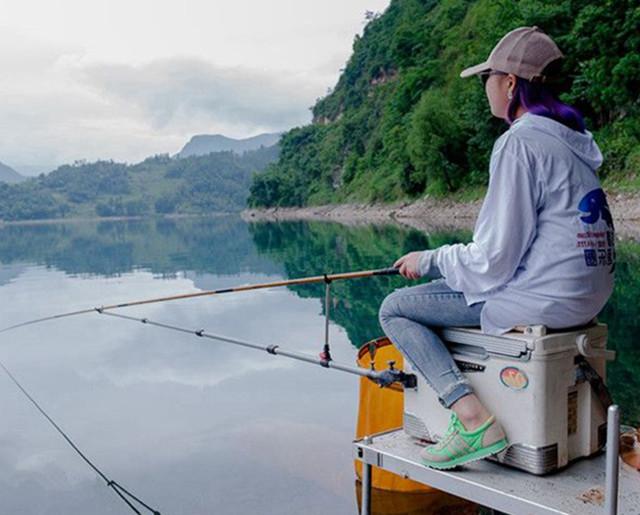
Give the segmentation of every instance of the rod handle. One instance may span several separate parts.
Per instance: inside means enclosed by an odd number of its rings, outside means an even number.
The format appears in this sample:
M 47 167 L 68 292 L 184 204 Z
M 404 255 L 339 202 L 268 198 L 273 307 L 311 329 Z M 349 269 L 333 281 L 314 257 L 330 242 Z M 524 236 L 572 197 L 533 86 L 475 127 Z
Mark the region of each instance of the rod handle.
M 395 275 L 399 274 L 399 268 L 391 267 L 387 268 L 381 269 L 374 271 L 373 275 L 377 276 L 388 275 Z

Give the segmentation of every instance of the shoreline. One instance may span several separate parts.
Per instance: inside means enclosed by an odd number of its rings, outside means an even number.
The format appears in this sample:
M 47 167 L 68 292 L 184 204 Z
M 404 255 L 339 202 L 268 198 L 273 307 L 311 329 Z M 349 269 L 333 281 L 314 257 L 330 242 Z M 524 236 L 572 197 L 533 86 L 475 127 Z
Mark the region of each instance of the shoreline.
M 241 213 L 239 212 L 217 212 L 197 214 L 193 213 L 182 213 L 162 215 L 154 214 L 129 216 L 95 217 L 79 217 L 21 220 L 8 221 L 0 220 L 0 228 L 7 226 L 45 225 L 99 222 L 131 221 L 157 219 L 183 219 L 207 217 L 219 217 L 228 216 Z
M 482 201 L 461 202 L 448 199 L 427 198 L 418 201 L 389 204 L 343 204 L 286 208 L 245 209 L 242 213 L 242 218 L 248 222 L 273 221 L 330 221 L 348 225 L 371 224 L 396 224 L 427 232 L 437 230 L 472 230 L 481 207 Z M 618 237 L 640 241 L 640 194 L 609 194 L 609 202 Z
M 160 215 L 101 217 L 79 217 L 10 221 L 0 220 L 0 228 L 10 226 L 20 226 L 129 221 L 149 219 L 182 219 L 239 215 L 247 222 L 315 221 L 340 223 L 344 225 L 398 225 L 426 232 L 448 230 L 472 230 L 483 200 L 463 202 L 445 198 L 426 198 L 412 202 L 397 202 L 389 204 L 374 204 L 354 203 L 299 207 L 248 209 L 238 212 L 192 213 Z M 609 195 L 609 202 L 616 229 L 616 234 L 619 238 L 640 241 L 640 193 Z

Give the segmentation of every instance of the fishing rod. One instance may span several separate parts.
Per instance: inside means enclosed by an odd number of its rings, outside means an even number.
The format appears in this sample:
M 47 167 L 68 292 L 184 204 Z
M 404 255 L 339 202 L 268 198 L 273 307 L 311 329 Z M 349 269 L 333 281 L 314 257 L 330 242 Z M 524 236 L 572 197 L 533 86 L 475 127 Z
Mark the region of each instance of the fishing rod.
M 389 386 L 396 382 L 403 384 L 406 388 L 412 388 L 416 386 L 416 377 L 412 374 L 407 374 L 400 370 L 394 368 L 395 363 L 390 361 L 387 369 L 382 371 L 376 371 L 373 367 L 370 369 L 338 363 L 329 358 L 323 357 L 323 353 L 319 357 L 282 348 L 278 345 L 265 345 L 207 332 L 203 329 L 196 330 L 143 318 L 120 314 L 98 309 L 98 313 L 104 315 L 166 329 L 208 339 L 219 341 L 266 352 L 272 355 L 278 355 L 320 366 L 333 369 L 371 379 L 381 386 Z
M 329 344 L 329 318 L 331 299 L 330 287 L 333 281 L 378 276 L 396 275 L 400 272 L 395 268 L 383 269 L 324 275 L 228 288 L 139 300 L 63 313 L 28 321 L 1 329 L 0 333 L 47 321 L 90 313 L 96 313 L 128 320 L 209 339 L 264 351 L 272 355 L 278 355 L 371 379 L 382 387 L 400 383 L 406 387 L 416 387 L 416 376 L 394 368 L 394 362 L 389 362 L 388 369 L 379 372 L 374 369 L 373 362 L 370 369 L 334 362 L 331 356 Z M 234 338 L 208 333 L 204 329 L 194 330 L 159 322 L 112 312 L 117 309 L 176 300 L 269 288 L 274 287 L 319 283 L 325 282 L 325 337 L 323 350 L 318 357 L 294 351 L 284 349 L 277 345 L 262 345 Z M 134 513 L 141 515 L 138 507 L 144 508 L 155 515 L 161 514 L 115 481 L 109 478 L 92 462 L 17 380 L 4 364 L 0 360 L 0 366 L 21 391 L 82 459 L 94 470 Z
M 286 286 L 320 283 L 324 282 L 328 286 L 335 281 L 380 276 L 397 275 L 400 271 L 396 268 L 385 268 L 383 269 L 370 270 L 333 274 L 329 274 L 249 285 L 242 285 L 230 288 L 211 290 L 160 297 L 89 308 L 48 316 L 23 322 L 0 329 L 0 333 L 6 332 L 20 328 L 48 321 L 91 313 L 101 310 L 101 312 L 129 307 L 208 296 Z

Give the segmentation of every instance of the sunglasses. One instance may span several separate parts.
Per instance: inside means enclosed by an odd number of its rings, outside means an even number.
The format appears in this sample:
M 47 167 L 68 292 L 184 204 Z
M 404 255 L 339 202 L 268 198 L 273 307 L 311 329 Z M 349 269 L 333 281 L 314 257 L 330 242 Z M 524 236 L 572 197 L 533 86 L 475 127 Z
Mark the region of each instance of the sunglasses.
M 495 75 L 504 75 L 502 76 L 508 75 L 507 73 L 499 71 L 493 70 L 488 71 L 482 72 L 478 74 L 483 85 L 484 86 L 485 86 L 490 76 Z

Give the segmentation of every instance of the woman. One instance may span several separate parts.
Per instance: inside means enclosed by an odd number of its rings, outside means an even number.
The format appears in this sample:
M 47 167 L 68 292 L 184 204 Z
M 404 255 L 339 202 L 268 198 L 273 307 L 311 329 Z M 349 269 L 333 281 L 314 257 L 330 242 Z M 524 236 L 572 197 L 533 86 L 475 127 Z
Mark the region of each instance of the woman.
M 577 110 L 559 101 L 547 84 L 549 70 L 555 69 L 563 55 L 553 41 L 536 27 L 519 27 L 502 38 L 485 62 L 462 71 L 461 76 L 481 75 L 492 114 L 511 125 L 496 142 L 491 155 L 489 187 L 476 224 L 472 242 L 405 254 L 394 264 L 405 278 L 431 277 L 443 279 L 396 291 L 386 298 L 380 309 L 380 321 L 384 331 L 437 393 L 443 406 L 452 410 L 450 426 L 441 441 L 422 450 L 423 463 L 435 468 L 448 468 L 497 453 L 507 447 L 507 438 L 499 424 L 474 393 L 433 328 L 452 326 L 481 326 L 484 333 L 501 334 L 519 325 L 541 324 L 551 328 L 563 328 L 585 324 L 601 310 L 612 292 L 615 256 L 613 224 L 606 200 L 595 172 L 602 162 L 602 155 Z

